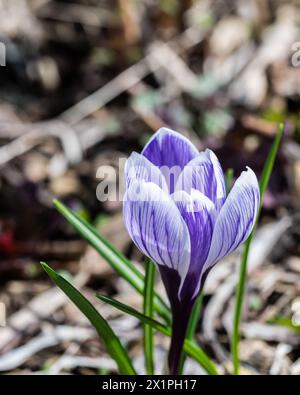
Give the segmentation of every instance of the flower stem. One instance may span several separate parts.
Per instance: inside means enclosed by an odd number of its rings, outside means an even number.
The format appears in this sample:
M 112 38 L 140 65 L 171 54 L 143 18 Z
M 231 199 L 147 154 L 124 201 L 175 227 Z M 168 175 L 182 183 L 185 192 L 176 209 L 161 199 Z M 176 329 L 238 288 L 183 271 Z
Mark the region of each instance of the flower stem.
M 146 258 L 145 267 L 145 276 L 144 299 L 144 314 L 150 318 L 153 318 L 154 310 L 153 304 L 154 298 L 154 292 L 155 280 L 156 268 L 154 263 L 148 258 Z M 144 325 L 144 343 L 145 365 L 147 374 L 152 375 L 154 374 L 154 355 L 153 332 L 153 328 L 145 323 Z
M 183 347 L 189 321 L 190 316 L 193 306 L 194 302 L 189 302 L 189 304 L 182 302 L 178 302 L 177 306 L 172 306 L 172 331 L 171 344 L 168 358 L 169 372 L 172 375 L 178 375 L 179 373 L 180 363 L 182 355 Z

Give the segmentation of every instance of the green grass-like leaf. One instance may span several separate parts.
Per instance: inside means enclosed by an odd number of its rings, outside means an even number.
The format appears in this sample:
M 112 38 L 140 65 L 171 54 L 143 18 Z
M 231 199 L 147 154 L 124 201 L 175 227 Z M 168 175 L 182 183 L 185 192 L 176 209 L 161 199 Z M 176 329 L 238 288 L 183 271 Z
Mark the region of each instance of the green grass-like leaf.
M 153 304 L 154 298 L 154 292 L 155 280 L 156 268 L 154 263 L 148 258 L 146 258 L 145 267 L 145 276 L 144 299 L 144 315 L 153 318 L 154 314 L 154 308 Z M 151 325 L 144 324 L 144 347 L 145 365 L 147 374 L 153 375 L 154 373 L 153 342 L 153 329 Z
M 121 311 L 125 313 L 135 317 L 143 323 L 152 326 L 156 330 L 160 332 L 169 337 L 171 336 L 171 328 L 153 319 L 148 317 L 129 306 L 126 305 L 112 298 L 99 294 L 97 294 L 97 297 L 104 302 L 107 303 Z M 195 360 L 204 368 L 206 372 L 212 375 L 218 375 L 219 373 L 215 365 L 203 350 L 193 341 L 186 339 L 184 343 L 184 349 L 185 353 Z
M 251 245 L 256 228 L 256 224 L 254 228 L 244 245 L 241 263 L 239 278 L 236 289 L 236 295 L 233 325 L 233 330 L 231 342 L 231 348 L 233 367 L 234 374 L 239 374 L 240 365 L 239 358 L 240 323 L 245 289 L 247 273 L 248 258 Z M 284 130 L 284 124 L 280 124 L 279 126 L 274 140 L 265 163 L 260 180 L 260 206 L 257 218 L 259 217 L 264 194 L 267 188 L 274 165 L 275 159 L 277 154 Z
M 277 316 L 268 321 L 270 322 L 269 323 L 278 325 L 284 327 L 285 327 L 293 331 L 298 334 L 300 334 L 300 325 L 295 325 L 292 320 L 288 317 L 284 316 Z
M 122 254 L 116 249 L 104 238 L 88 223 L 71 210 L 64 205 L 59 200 L 54 200 L 53 203 L 56 208 L 65 218 L 78 232 L 82 237 L 86 239 L 119 275 L 123 278 L 142 295 L 144 291 L 144 275 Z M 171 314 L 169 308 L 159 295 L 155 294 L 154 301 L 154 307 L 157 313 L 169 323 L 171 319 Z
M 187 330 L 186 338 L 190 339 L 190 340 L 194 338 L 198 322 L 203 303 L 204 294 L 202 291 L 199 296 L 197 298 L 192 311 Z
M 120 341 L 104 318 L 101 315 L 87 299 L 72 285 L 64 278 L 51 268 L 45 263 L 41 262 L 42 267 L 53 281 L 59 287 L 87 318 L 94 327 L 106 346 L 107 351 L 117 364 L 121 374 L 135 375 L 136 373 L 125 349 L 122 345 Z

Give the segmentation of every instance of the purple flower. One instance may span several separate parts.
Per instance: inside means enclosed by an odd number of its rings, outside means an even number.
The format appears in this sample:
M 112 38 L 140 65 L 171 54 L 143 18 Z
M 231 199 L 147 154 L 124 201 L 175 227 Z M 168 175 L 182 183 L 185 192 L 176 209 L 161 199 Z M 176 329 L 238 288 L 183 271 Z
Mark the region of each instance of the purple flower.
M 227 198 L 223 172 L 217 157 L 210 149 L 200 153 L 191 142 L 177 132 L 162 128 L 153 136 L 140 154 L 134 152 L 127 161 L 125 169 L 126 183 L 126 193 L 124 199 L 124 219 L 127 230 L 137 247 L 157 264 L 169 298 L 173 315 L 172 326 L 172 338 L 169 359 L 170 372 L 174 375 L 177 371 L 189 317 L 196 298 L 203 286 L 206 277 L 212 267 L 222 258 L 233 251 L 247 239 L 253 228 L 257 214 L 260 198 L 258 182 L 254 172 L 249 168 L 239 176 Z

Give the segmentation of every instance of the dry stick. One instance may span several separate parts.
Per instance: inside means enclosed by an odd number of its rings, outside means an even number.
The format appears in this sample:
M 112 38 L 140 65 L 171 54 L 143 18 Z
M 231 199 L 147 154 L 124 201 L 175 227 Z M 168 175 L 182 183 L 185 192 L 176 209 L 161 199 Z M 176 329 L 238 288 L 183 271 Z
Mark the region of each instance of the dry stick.
M 32 149 L 42 142 L 45 138 L 54 137 L 58 139 L 61 143 L 65 158 L 68 163 L 76 163 L 82 159 L 83 151 L 89 148 L 100 141 L 106 136 L 106 132 L 100 123 L 83 121 L 76 126 L 76 130 L 63 121 L 57 120 L 52 120 L 28 125 L 7 123 L 1 123 L 0 127 L 3 134 L 13 129 L 15 134 L 19 135 L 17 138 L 0 148 L 0 166 L 25 153 Z
M 183 91 L 190 92 L 194 89 L 198 82 L 197 76 L 191 70 L 184 61 L 178 54 L 179 48 L 176 52 L 174 46 L 162 42 L 156 42 L 149 47 L 152 55 L 149 59 L 149 64 L 151 72 L 155 73 L 162 69 L 164 69 L 167 74 L 171 76 L 172 81 L 169 83 L 172 85 L 171 90 L 168 86 L 165 90 L 166 91 L 160 90 L 163 101 L 167 102 L 178 96 Z M 152 110 L 141 108 L 137 105 L 133 105 L 132 108 L 143 120 L 148 126 L 155 131 L 163 126 L 167 126 L 165 122 L 156 114 Z M 128 90 L 130 94 L 134 96 L 147 90 L 147 86 L 142 82 L 140 82 Z M 182 129 L 182 133 L 193 140 L 190 132 Z M 162 67 L 158 67 L 159 64 Z
M 8 319 L 7 326 L 0 329 L 0 351 L 9 349 L 14 343 L 18 343 L 23 334 L 30 328 L 32 331 L 40 326 L 40 321 L 49 317 L 66 303 L 67 299 L 63 293 L 57 288 L 52 288 L 35 297 L 23 308 L 15 313 Z M 80 271 L 74 279 L 74 282 L 79 288 L 85 285 L 89 278 L 89 274 Z
M 82 150 L 76 133 L 72 128 L 62 121 L 56 120 L 54 121 L 50 121 L 38 123 L 34 125 L 26 125 L 24 130 L 29 129 L 29 131 L 11 142 L 0 148 L 0 166 L 3 165 L 16 157 L 21 155 L 27 152 L 36 146 L 40 141 L 46 137 L 52 136 L 56 137 L 60 140 L 66 155 L 70 162 L 77 161 L 82 157 Z
M 284 342 L 285 343 L 280 343 L 276 348 L 275 354 L 274 356 L 274 360 L 270 369 L 269 375 L 280 375 L 282 372 L 282 367 L 287 356 L 292 350 L 292 347 Z
M 61 114 L 60 118 L 67 123 L 73 125 L 86 117 L 97 111 L 120 94 L 136 84 L 148 74 L 147 58 L 145 58 L 125 71 L 124 71 L 104 86 L 98 90 L 76 104 Z
M 153 130 L 155 131 L 164 126 L 166 126 L 166 123 L 151 109 L 147 108 L 141 108 L 141 106 L 136 105 L 132 102 L 131 106 L 134 112 L 136 112 L 138 115 L 144 122 L 147 125 Z M 141 82 L 140 82 L 128 90 L 128 91 L 133 97 L 137 97 L 138 95 L 143 93 L 147 91 L 149 88 L 145 83 Z
M 100 366 L 102 371 L 114 372 L 117 373 L 117 367 L 115 361 L 107 357 L 96 357 L 94 358 L 67 354 L 60 357 L 50 368 L 47 373 L 53 375 L 58 375 L 61 371 L 66 370 L 70 371 L 75 368 L 82 367 L 90 368 L 99 370 Z
M 41 44 L 43 39 L 43 31 L 41 26 L 38 20 L 32 11 L 28 1 L 24 0 L 14 1 L 7 1 L 0 0 L 0 12 L 1 18 L 0 33 L 1 37 L 5 37 L 9 40 L 14 38 L 12 37 L 24 37 L 33 45 L 37 46 Z
M 149 64 L 151 72 L 156 73 L 159 69 L 163 69 L 171 76 L 172 80 L 169 85 L 172 85 L 172 89 L 165 88 L 165 92 L 161 90 L 161 99 L 166 102 L 177 96 L 183 91 L 189 91 L 193 90 L 198 81 L 197 77 L 190 69 L 183 60 L 170 45 L 162 42 L 157 42 L 151 45 L 150 50 L 152 55 L 149 59 Z M 150 109 L 146 109 L 136 106 L 132 106 L 134 111 L 143 119 L 145 123 L 149 125 L 151 129 L 156 130 L 165 125 L 162 119 Z M 140 82 L 128 90 L 133 96 L 147 91 L 148 87 L 142 82 Z M 162 67 L 158 67 L 159 64 Z
M 138 4 L 135 2 L 131 2 L 127 0 L 119 0 L 119 6 L 122 22 L 125 39 L 127 45 L 134 45 L 137 41 L 141 39 L 142 32 L 141 31 L 141 26 L 138 13 Z
M 98 28 L 102 26 L 109 26 L 109 25 L 114 17 L 114 13 L 108 10 L 103 8 L 99 9 L 98 7 L 94 6 L 83 5 L 77 4 L 70 4 L 55 2 L 51 2 L 50 5 L 48 0 L 45 4 L 39 5 L 35 10 L 39 18 L 51 19 L 53 21 L 65 22 L 74 23 L 80 23 L 87 26 L 92 27 Z
M 274 324 L 268 324 L 257 322 L 251 322 L 247 323 L 243 323 L 241 326 L 242 332 L 248 339 L 262 340 L 268 342 L 287 343 L 293 346 L 299 346 L 300 342 L 299 334 L 293 331 L 292 329 L 281 326 Z
M 120 94 L 134 86 L 150 73 L 149 64 L 156 51 L 160 52 L 160 48 L 155 48 L 144 58 L 121 73 L 105 85 L 64 112 L 60 115 L 60 119 L 72 125 L 76 123 L 100 109 Z M 200 32 L 198 28 L 192 27 L 186 30 L 180 37 L 171 41 L 169 45 L 177 49 L 178 52 L 189 49 L 200 42 L 204 37 L 204 33 Z M 162 66 L 156 62 L 156 66 L 152 66 L 152 72 L 154 67 L 156 70 Z
M 64 342 L 76 341 L 77 342 L 83 342 L 91 338 L 95 333 L 94 329 L 78 327 L 76 328 L 69 326 L 57 326 L 46 332 L 40 334 L 25 344 L 1 356 L 0 361 L 0 371 L 9 371 L 15 369 L 26 362 L 30 358 L 37 353 L 44 349 L 55 346 Z

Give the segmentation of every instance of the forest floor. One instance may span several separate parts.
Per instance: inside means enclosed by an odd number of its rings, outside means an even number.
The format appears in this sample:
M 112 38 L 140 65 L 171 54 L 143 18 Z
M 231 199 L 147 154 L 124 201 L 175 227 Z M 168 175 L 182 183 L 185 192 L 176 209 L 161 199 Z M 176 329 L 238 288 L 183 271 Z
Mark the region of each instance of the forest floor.
M 140 150 L 152 133 L 164 125 L 186 134 L 201 150 L 208 147 L 215 151 L 224 169 L 233 168 L 235 179 L 247 165 L 260 175 L 279 122 L 286 121 L 286 131 L 264 201 L 262 213 L 250 256 L 248 280 L 241 332 L 242 374 L 300 374 L 300 94 L 300 71 L 295 62 L 294 44 L 300 36 L 300 12 L 296 1 L 196 1 L 188 0 L 140 1 L 77 0 L 73 2 L 48 0 L 15 2 L 0 0 L 0 41 L 6 44 L 6 66 L 0 69 L 0 319 L 0 372 L 16 374 L 102 374 L 116 371 L 116 366 L 106 353 L 96 334 L 81 314 L 46 277 L 39 264 L 42 259 L 54 268 L 71 274 L 75 283 L 97 306 L 129 349 L 135 366 L 143 374 L 141 328 L 137 320 L 119 313 L 95 299 L 96 292 L 110 295 L 140 310 L 142 300 L 67 223 L 52 206 L 52 198 L 57 198 L 89 220 L 106 238 L 139 266 L 143 258 L 133 246 L 123 225 L 121 202 L 99 202 L 96 196 L 97 170 L 101 165 L 110 165 L 119 171 L 119 159 Z M 230 342 L 235 292 L 240 256 L 238 251 L 224 260 L 212 271 L 207 280 L 203 307 L 197 333 L 198 342 L 224 372 L 231 373 Z M 156 334 L 157 374 L 163 370 L 168 339 Z M 186 373 L 202 373 L 201 367 L 188 360 Z M 164 293 L 159 279 L 156 288 Z

